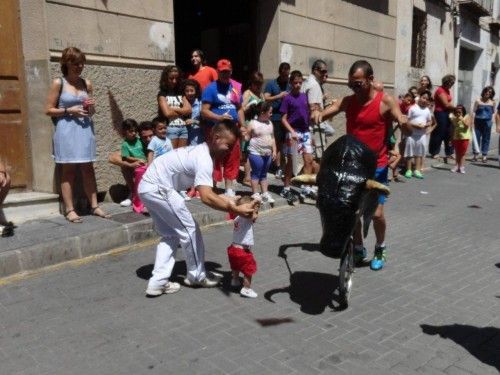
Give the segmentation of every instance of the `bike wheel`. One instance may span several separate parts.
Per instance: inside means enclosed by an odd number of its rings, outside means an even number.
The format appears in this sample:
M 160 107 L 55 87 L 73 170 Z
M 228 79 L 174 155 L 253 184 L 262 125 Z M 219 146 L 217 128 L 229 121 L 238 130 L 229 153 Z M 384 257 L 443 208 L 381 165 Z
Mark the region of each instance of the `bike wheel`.
M 346 249 L 343 253 L 340 260 L 339 277 L 339 288 L 340 304 L 344 307 L 348 306 L 352 288 L 352 278 L 354 271 L 354 253 L 352 241 L 349 241 Z

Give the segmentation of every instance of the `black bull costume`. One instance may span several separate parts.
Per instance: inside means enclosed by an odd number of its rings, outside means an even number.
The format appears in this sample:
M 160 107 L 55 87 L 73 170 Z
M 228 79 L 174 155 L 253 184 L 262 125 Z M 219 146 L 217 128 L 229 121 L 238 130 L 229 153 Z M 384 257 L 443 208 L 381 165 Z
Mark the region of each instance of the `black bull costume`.
M 352 136 L 344 135 L 331 144 L 323 154 L 320 165 L 320 169 L 317 175 L 302 175 L 295 177 L 292 181 L 318 185 L 317 206 L 320 212 L 323 233 L 320 244 L 320 251 L 328 257 L 339 258 L 345 248 L 355 229 L 356 223 L 359 217 L 363 216 L 363 234 L 366 238 L 372 217 L 378 205 L 379 194 L 389 194 L 389 188 L 371 179 L 375 175 L 377 156 L 365 145 Z

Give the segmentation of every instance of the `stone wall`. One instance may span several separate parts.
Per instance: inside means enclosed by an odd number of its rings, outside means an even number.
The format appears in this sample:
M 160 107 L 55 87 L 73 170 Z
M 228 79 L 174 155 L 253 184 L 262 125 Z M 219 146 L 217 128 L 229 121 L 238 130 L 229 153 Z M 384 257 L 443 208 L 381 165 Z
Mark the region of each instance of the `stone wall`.
M 304 73 L 309 73 L 313 61 L 319 58 L 325 60 L 328 64 L 331 80 L 346 80 L 349 67 L 358 59 L 367 59 L 373 66 L 378 79 L 390 85 L 394 84 L 394 67 L 396 39 L 396 0 L 387 1 L 387 8 L 382 12 L 372 10 L 368 7 L 353 4 L 349 1 L 339 0 L 297 0 L 293 2 L 282 2 L 280 11 L 280 52 L 282 61 L 289 61 L 293 67 L 300 70 Z

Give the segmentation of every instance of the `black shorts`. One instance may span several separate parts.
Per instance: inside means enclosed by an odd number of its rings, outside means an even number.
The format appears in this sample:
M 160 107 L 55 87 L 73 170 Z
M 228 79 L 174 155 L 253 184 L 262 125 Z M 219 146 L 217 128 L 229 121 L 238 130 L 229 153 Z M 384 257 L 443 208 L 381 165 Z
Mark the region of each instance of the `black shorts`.
M 282 125 L 281 120 L 276 120 L 278 121 L 272 121 L 273 125 L 273 128 L 274 136 L 278 143 L 282 144 L 285 142 L 286 136 L 286 132 Z

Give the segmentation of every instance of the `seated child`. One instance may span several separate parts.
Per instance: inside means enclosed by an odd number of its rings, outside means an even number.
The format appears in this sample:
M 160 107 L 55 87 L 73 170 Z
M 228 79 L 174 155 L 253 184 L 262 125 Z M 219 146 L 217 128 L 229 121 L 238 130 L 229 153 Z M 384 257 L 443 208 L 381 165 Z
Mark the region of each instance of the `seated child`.
M 258 295 L 251 287 L 252 276 L 257 270 L 256 262 L 251 249 L 254 244 L 253 229 L 253 224 L 257 218 L 259 205 L 256 205 L 254 214 L 252 218 L 248 218 L 237 216 L 234 219 L 233 239 L 231 244 L 227 249 L 229 261 L 232 273 L 231 286 L 237 288 L 241 286 L 239 275 L 243 273 L 243 286 L 240 291 L 240 295 L 249 298 L 256 298 Z M 252 202 L 252 198 L 248 196 L 243 196 L 237 200 L 237 205 Z
M 139 213 L 145 213 L 146 209 L 141 201 L 137 192 L 137 188 L 142 177 L 147 168 L 146 161 L 145 147 L 138 136 L 138 131 L 139 127 L 136 121 L 132 119 L 125 119 L 122 124 L 122 129 L 124 136 L 124 140 L 121 146 L 121 154 L 122 160 L 131 163 L 136 163 L 139 165 L 134 168 L 134 174 L 133 179 L 134 184 L 132 194 L 132 203 L 133 211 Z M 144 126 L 142 122 L 140 126 Z
M 159 156 L 164 154 L 173 149 L 172 142 L 167 136 L 167 128 L 166 124 L 163 120 L 157 117 L 152 121 L 154 135 L 153 137 L 147 146 L 147 154 L 148 166 L 152 163 L 153 159 Z

